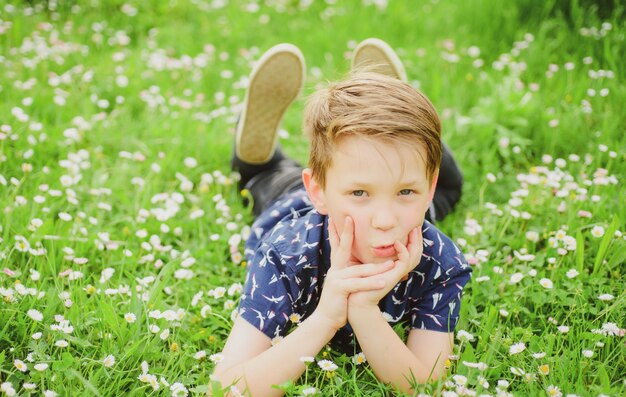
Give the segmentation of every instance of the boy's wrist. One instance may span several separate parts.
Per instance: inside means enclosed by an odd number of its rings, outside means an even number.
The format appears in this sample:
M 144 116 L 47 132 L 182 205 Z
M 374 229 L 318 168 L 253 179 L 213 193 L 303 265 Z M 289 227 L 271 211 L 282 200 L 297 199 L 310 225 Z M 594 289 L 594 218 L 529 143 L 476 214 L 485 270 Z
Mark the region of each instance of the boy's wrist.
M 313 323 L 317 327 L 324 331 L 331 332 L 333 336 L 343 325 L 338 323 L 316 310 L 308 317 L 306 321 Z
M 357 320 L 375 317 L 381 317 L 382 315 L 381 311 L 377 304 L 366 303 L 364 302 L 356 301 L 354 302 L 350 302 L 348 308 L 348 319 L 351 324 Z
M 348 299 L 348 309 L 363 311 L 379 310 L 378 305 L 380 298 L 376 297 L 369 296 L 368 292 L 358 292 L 350 295 Z

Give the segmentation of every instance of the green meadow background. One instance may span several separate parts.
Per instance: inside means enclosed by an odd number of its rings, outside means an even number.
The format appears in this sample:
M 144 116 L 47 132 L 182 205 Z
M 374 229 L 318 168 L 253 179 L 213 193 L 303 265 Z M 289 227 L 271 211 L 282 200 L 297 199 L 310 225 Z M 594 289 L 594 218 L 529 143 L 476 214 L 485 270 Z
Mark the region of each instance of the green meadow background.
M 349 70 L 351 50 L 364 38 L 379 37 L 393 46 L 404 63 L 411 83 L 429 96 L 442 117 L 444 141 L 451 147 L 465 174 L 465 190 L 458 208 L 439 227 L 459 243 L 475 271 L 465 292 L 455 348 L 446 380 L 416 387 L 416 395 L 538 395 L 621 396 L 626 394 L 626 299 L 624 278 L 626 271 L 626 166 L 625 7 L 620 1 L 478 1 L 294 0 L 0 1 L 0 395 L 204 395 L 210 388 L 210 375 L 229 332 L 245 276 L 243 244 L 252 221 L 250 209 L 243 207 L 229 163 L 235 122 L 242 106 L 248 74 L 255 59 L 277 42 L 290 42 L 302 48 L 308 66 L 305 93 L 284 116 L 280 143 L 291 156 L 306 162 L 308 145 L 299 132 L 304 98 L 323 82 L 343 77 Z M 381 396 L 393 394 L 392 388 L 377 381 L 367 364 L 354 364 L 351 358 L 324 349 L 315 359 L 331 359 L 339 368 L 328 373 L 312 362 L 302 378 L 282 387 L 287 395 Z

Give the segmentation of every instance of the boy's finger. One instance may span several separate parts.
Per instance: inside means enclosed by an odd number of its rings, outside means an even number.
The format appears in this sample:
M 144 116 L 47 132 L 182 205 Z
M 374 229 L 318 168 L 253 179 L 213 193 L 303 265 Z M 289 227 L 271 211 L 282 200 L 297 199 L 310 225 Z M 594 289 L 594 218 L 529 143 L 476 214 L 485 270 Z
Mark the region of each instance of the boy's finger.
M 422 246 L 423 242 L 421 234 L 421 230 L 418 230 L 418 228 L 414 228 L 409 234 L 409 241 L 407 245 L 408 254 L 409 258 L 406 264 L 409 268 L 409 271 L 413 270 L 414 268 L 418 266 L 421 259 L 421 255 L 423 250 Z
M 423 250 L 423 238 L 421 230 L 416 227 L 411 232 L 409 235 L 409 243 L 407 247 L 409 251 L 410 256 L 412 260 L 415 264 L 419 263 L 420 257 Z
M 343 265 L 347 266 L 350 259 L 353 241 L 353 223 L 351 217 L 345 217 L 344 224 L 339 243 L 340 259 L 343 263 Z
M 395 247 L 397 254 L 398 252 L 398 260 L 406 264 L 410 261 L 410 255 L 409 251 L 406 246 L 405 246 L 398 240 L 397 239 L 394 243 L 394 249 Z
M 346 269 L 341 270 L 340 277 L 344 279 L 362 278 L 371 276 L 387 272 L 395 266 L 394 262 L 391 260 L 381 264 L 365 264 L 354 266 L 347 267 Z
M 344 220 L 344 226 L 340 237 L 335 223 L 331 219 L 329 222 L 329 238 L 331 245 L 331 266 L 337 268 L 345 268 L 351 264 L 351 250 L 353 238 L 352 226 L 352 222 L 351 218 L 347 217 Z
M 328 228 L 329 240 L 331 247 L 331 251 L 339 247 L 339 238 L 334 221 L 332 219 L 328 218 Z
M 372 276 L 372 277 L 363 278 L 347 279 L 340 281 L 339 286 L 342 290 L 348 293 L 353 293 L 361 291 L 376 290 L 384 288 L 386 284 L 385 280 L 379 277 Z

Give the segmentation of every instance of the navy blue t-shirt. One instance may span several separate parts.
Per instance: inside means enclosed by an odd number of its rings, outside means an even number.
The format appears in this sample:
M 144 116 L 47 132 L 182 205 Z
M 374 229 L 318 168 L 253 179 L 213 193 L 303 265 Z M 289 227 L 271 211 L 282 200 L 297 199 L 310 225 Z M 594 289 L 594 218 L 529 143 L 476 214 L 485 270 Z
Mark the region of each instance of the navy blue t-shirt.
M 245 254 L 248 265 L 245 283 L 239 306 L 239 315 L 270 338 L 286 336 L 292 325 L 304 320 L 313 313 L 319 301 L 326 274 L 330 267 L 330 247 L 327 216 L 319 214 L 312 206 L 304 190 L 300 189 L 282 196 L 259 216 L 252 226 L 252 232 L 245 245 Z M 408 275 L 408 279 L 400 282 L 380 301 L 379 306 L 383 315 L 391 325 L 403 322 L 411 328 L 448 332 L 453 331 L 458 321 L 463 287 L 470 278 L 471 270 L 459 248 L 433 225 L 425 221 L 422 229 L 424 246 L 421 262 Z M 330 346 L 348 355 L 359 351 L 351 326 L 347 323 L 330 342 Z

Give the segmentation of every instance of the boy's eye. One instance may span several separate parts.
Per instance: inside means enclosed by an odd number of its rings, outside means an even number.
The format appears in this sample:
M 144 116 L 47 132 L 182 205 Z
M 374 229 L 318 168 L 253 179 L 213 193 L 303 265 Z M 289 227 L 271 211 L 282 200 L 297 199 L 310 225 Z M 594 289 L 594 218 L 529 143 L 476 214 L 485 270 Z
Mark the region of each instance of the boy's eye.
M 352 191 L 352 195 L 358 197 L 366 196 L 364 195 L 366 194 L 364 190 L 354 190 L 356 191 Z
M 414 191 L 410 189 L 403 189 L 401 190 L 400 190 L 399 194 L 402 195 L 409 195 L 413 193 L 414 193 Z

